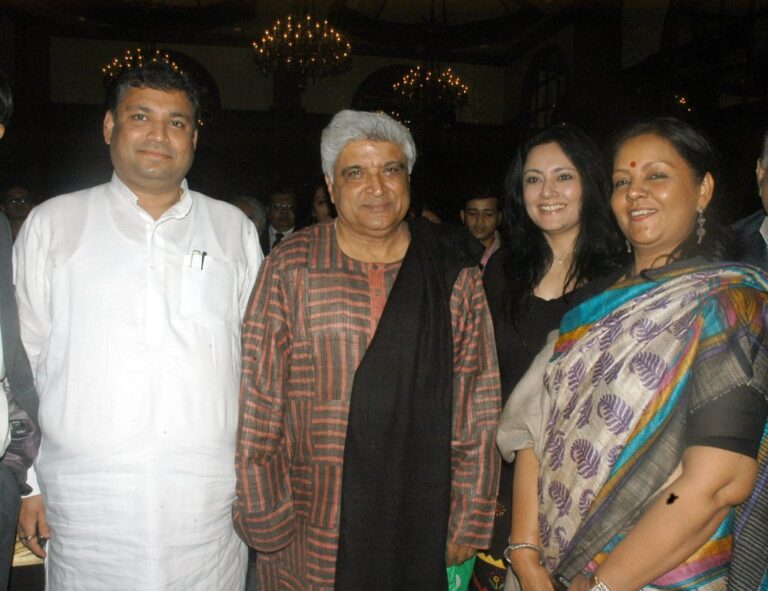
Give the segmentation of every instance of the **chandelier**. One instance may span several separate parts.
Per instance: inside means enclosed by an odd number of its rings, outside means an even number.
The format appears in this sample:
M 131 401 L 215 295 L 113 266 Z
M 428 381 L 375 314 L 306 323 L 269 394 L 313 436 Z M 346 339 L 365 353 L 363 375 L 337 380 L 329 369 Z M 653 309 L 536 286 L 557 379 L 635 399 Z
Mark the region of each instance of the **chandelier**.
M 456 112 L 467 104 L 469 96 L 469 87 L 449 67 L 442 71 L 437 62 L 429 60 L 423 65 L 412 68 L 398 81 L 393 84 L 394 106 L 397 111 L 397 118 L 406 124 L 423 125 L 433 122 L 443 125 L 452 125 L 456 119 Z
M 142 69 L 151 64 L 164 62 L 175 72 L 182 76 L 188 77 L 191 83 L 197 87 L 198 93 L 200 117 L 196 121 L 197 127 L 202 127 L 206 124 L 203 117 L 218 108 L 218 103 L 210 98 L 208 86 L 196 76 L 192 65 L 185 61 L 185 70 L 171 57 L 171 53 L 176 54 L 176 59 L 184 59 L 184 56 L 170 50 L 158 49 L 144 49 L 140 47 L 135 49 L 127 49 L 122 57 L 115 57 L 109 63 L 102 67 L 102 81 L 106 89 L 110 89 L 123 72 Z
M 108 86 L 126 70 L 140 69 L 151 63 L 165 62 L 175 71 L 181 74 L 184 73 L 176 62 L 171 59 L 169 54 L 158 49 L 150 50 L 146 56 L 141 48 L 134 49 L 136 50 L 127 49 L 124 55 L 120 58 L 116 57 L 109 63 L 102 68 L 103 83 Z
M 397 100 L 414 104 L 424 110 L 436 108 L 452 110 L 463 108 L 468 103 L 469 86 L 461 81 L 458 75 L 454 74 L 451 68 L 441 71 L 438 66 L 425 65 L 412 68 L 403 76 L 401 80 L 393 84 L 393 89 Z
M 315 20 L 308 14 L 303 17 L 289 15 L 284 20 L 278 19 L 271 28 L 266 30 L 260 40 L 252 43 L 254 50 L 257 69 L 266 75 L 281 72 L 295 75 L 303 80 L 308 77 L 320 78 L 341 72 L 350 65 L 351 46 L 344 36 L 333 28 L 327 20 Z

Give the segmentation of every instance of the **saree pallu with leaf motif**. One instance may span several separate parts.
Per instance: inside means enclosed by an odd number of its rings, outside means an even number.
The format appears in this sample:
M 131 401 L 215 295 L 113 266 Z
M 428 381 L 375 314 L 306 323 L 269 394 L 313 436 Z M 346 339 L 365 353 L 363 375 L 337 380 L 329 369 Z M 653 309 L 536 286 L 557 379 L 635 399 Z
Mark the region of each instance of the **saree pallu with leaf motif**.
M 592 570 L 628 532 L 657 497 L 681 461 L 686 444 L 686 417 L 692 412 L 738 388 L 748 387 L 757 396 L 768 396 L 768 278 L 755 268 L 734 264 L 706 264 L 695 266 L 678 264 L 617 283 L 605 293 L 580 305 L 565 316 L 555 351 L 544 378 L 552 403 L 542 451 L 539 487 L 539 528 L 547 569 L 572 577 L 583 569 Z M 726 589 L 734 545 L 732 532 L 744 526 L 753 530 L 761 524 L 739 522 L 739 510 L 733 509 L 709 541 L 683 563 L 645 589 L 705 590 Z M 764 572 L 767 551 L 761 550 L 743 561 L 755 572 Z M 760 488 L 759 484 L 746 506 L 765 508 L 768 487 Z M 765 480 L 768 438 L 764 432 L 759 453 L 761 479 Z M 758 510 L 753 510 L 750 520 L 759 519 Z

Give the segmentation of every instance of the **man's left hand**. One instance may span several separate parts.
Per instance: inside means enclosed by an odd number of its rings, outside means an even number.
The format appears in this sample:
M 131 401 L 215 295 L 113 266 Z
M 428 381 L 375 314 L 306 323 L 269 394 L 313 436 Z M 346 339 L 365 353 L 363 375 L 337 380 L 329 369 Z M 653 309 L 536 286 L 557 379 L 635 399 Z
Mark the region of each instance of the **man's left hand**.
M 455 544 L 448 541 L 446 552 L 446 562 L 447 566 L 459 565 L 472 557 L 476 554 L 476 549 L 467 545 Z

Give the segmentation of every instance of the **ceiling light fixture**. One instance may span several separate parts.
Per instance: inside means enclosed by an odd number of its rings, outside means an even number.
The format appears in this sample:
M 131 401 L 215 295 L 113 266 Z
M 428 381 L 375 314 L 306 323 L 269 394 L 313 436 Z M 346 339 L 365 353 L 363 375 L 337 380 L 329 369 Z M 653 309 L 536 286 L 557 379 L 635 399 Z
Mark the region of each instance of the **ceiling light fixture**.
M 418 66 L 409 70 L 400 81 L 393 84 L 393 89 L 396 95 L 396 99 L 414 103 L 424 110 L 429 110 L 437 107 L 450 110 L 460 109 L 468 103 L 469 86 L 461 81 L 460 77 L 454 73 L 450 67 L 440 72 L 438 64 L 430 65 L 426 63 L 424 67 Z
M 470 89 L 450 67 L 442 70 L 440 62 L 447 52 L 447 39 L 451 36 L 447 20 L 446 0 L 442 0 L 442 19 L 438 20 L 436 15 L 438 0 L 430 0 L 430 14 L 424 42 L 424 59 L 422 64 L 411 69 L 398 81 L 393 84 L 395 106 L 402 111 L 406 120 L 410 121 L 423 120 L 450 124 L 455 121 L 456 111 L 464 107 L 468 102 Z
M 150 63 L 156 63 L 163 61 L 170 65 L 173 70 L 182 74 L 184 73 L 175 61 L 171 59 L 169 54 L 158 49 L 150 50 L 146 53 L 140 48 L 136 48 L 135 50 L 127 49 L 124 55 L 120 58 L 116 57 L 109 63 L 102 68 L 103 79 L 104 85 L 109 85 L 123 72 L 127 70 L 139 69 Z
M 320 78 L 342 72 L 350 65 L 351 45 L 342 34 L 334 29 L 327 20 L 315 20 L 311 15 L 289 15 L 284 19 L 278 19 L 271 28 L 266 30 L 260 40 L 252 42 L 257 69 L 267 76 L 279 72 L 296 76 L 303 80 L 310 78 Z

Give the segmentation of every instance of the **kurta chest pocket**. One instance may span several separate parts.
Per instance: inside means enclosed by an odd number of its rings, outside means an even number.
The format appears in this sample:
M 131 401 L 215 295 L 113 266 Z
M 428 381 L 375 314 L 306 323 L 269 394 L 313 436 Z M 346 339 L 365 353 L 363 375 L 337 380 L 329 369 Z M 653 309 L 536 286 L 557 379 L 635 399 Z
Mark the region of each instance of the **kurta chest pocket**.
M 186 255 L 183 260 L 181 280 L 180 313 L 186 318 L 207 326 L 215 326 L 230 322 L 236 305 L 234 298 L 234 268 L 230 263 L 203 253 L 194 252 L 190 255 Z

